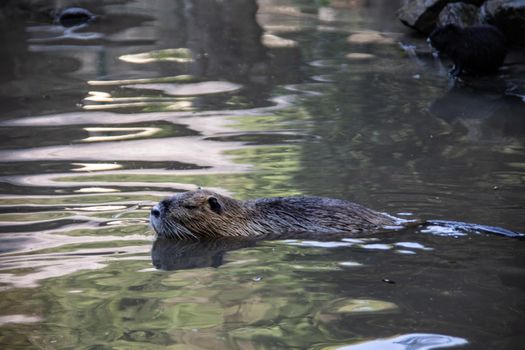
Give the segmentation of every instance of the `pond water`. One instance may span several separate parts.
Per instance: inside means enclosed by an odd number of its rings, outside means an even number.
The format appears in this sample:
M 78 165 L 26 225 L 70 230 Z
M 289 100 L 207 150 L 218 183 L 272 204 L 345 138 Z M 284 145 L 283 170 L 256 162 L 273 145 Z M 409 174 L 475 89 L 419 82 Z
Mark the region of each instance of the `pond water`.
M 147 220 L 152 204 L 171 194 L 202 186 L 241 199 L 299 194 L 326 196 L 352 200 L 398 216 L 463 221 L 525 231 L 525 69 L 519 65 L 503 68 L 497 77 L 468 79 L 453 85 L 446 76 L 446 68 L 430 55 L 422 37 L 413 37 L 394 17 L 400 1 L 380 0 L 331 1 L 249 0 L 227 1 L 112 0 L 79 2 L 97 16 L 96 21 L 76 27 L 63 28 L 45 15 L 47 4 L 35 1 L 35 12 L 5 6 L 1 15 L 0 90 L 0 349 L 375 349 L 525 349 L 525 247 L 523 240 L 435 228 L 419 228 L 326 241 L 300 239 L 256 242 L 156 242 Z

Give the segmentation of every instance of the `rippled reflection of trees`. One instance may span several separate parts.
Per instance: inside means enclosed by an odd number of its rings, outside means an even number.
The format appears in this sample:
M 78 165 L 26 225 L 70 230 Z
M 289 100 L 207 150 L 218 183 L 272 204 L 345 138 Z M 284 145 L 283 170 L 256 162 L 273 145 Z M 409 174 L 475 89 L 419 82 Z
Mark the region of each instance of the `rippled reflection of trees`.
M 396 72 L 354 74 L 346 72 L 337 76 L 330 92 L 321 98 L 313 99 L 305 103 L 312 122 L 312 133 L 321 137 L 318 142 L 304 144 L 301 150 L 301 171 L 293 178 L 307 191 L 336 196 L 352 197 L 378 207 L 406 208 L 434 216 L 441 211 L 449 212 L 455 206 L 459 216 L 477 216 L 505 224 L 512 223 L 517 210 L 491 211 L 489 207 L 518 207 L 524 203 L 512 192 L 521 190 L 518 178 L 520 174 L 519 166 L 522 162 L 524 123 L 522 116 L 524 110 L 523 103 L 519 99 L 502 95 L 501 91 L 488 93 L 463 86 L 456 87 L 450 91 L 431 81 L 407 85 Z M 471 199 L 492 204 L 471 208 Z M 493 187 L 503 191 L 494 192 Z

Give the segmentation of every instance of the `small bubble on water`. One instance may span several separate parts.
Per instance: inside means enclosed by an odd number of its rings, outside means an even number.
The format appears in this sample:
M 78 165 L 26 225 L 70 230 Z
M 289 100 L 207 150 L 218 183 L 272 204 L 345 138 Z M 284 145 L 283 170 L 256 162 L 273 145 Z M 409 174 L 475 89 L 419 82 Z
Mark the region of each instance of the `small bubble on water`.
M 263 278 L 261 276 L 257 276 L 251 279 L 254 280 L 252 281 L 258 282 L 262 280 Z

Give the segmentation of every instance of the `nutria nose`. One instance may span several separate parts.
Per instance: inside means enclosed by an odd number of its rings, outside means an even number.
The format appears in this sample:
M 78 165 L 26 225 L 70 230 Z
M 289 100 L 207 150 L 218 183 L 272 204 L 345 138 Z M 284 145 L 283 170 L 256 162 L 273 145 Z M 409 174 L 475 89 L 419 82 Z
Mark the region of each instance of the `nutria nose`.
M 158 218 L 160 215 L 160 211 L 157 205 L 155 205 L 151 210 L 151 215 L 155 217 L 156 218 Z

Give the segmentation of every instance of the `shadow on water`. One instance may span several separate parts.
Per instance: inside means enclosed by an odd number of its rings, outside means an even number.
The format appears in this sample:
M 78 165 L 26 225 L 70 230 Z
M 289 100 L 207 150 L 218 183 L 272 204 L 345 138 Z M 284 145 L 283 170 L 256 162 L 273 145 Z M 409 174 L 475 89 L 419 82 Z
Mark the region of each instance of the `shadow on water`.
M 0 348 L 58 348 L 303 349 L 434 349 L 458 346 L 467 349 L 519 349 L 524 342 L 523 281 L 525 275 L 524 248 L 521 241 L 490 235 L 435 234 L 411 229 L 360 237 L 306 237 L 254 242 L 184 242 L 154 241 L 146 219 L 152 205 L 170 194 L 203 186 L 240 199 L 300 194 L 345 198 L 407 219 L 416 217 L 463 221 L 524 231 L 524 71 L 519 65 L 503 69 L 495 80 L 466 80 L 451 87 L 443 65 L 427 55 L 413 56 L 400 48 L 398 41 L 424 46 L 423 38 L 407 36 L 394 14 L 401 1 L 371 0 L 343 1 L 264 0 L 256 1 L 115 0 L 75 2 L 95 15 L 96 20 L 64 28 L 53 15 L 71 3 L 42 0 L 4 1 L 0 6 L 0 165 Z

